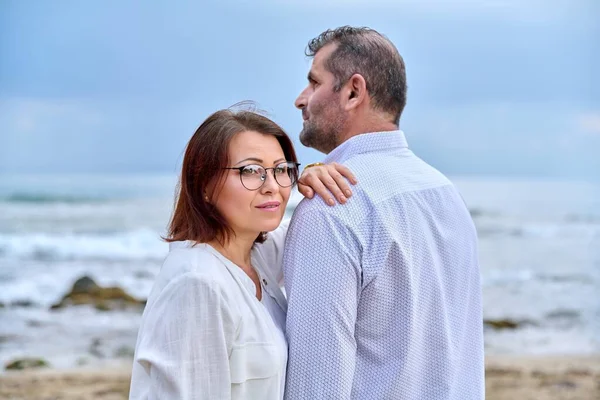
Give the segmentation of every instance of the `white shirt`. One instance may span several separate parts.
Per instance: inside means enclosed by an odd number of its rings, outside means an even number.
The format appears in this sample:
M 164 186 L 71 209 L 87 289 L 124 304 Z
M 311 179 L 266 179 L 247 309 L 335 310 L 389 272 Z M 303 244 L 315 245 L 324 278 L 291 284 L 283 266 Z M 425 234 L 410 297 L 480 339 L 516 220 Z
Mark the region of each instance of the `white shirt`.
M 269 234 L 269 239 L 252 250 L 252 263 L 259 275 L 262 287 L 262 302 L 257 299 L 255 284 L 244 272 L 209 245 L 186 242 L 173 243 L 148 298 L 140 326 L 135 352 L 129 399 L 168 399 L 187 400 L 254 399 L 279 400 L 283 398 L 287 357 L 287 348 L 284 335 L 285 324 L 286 300 L 279 286 L 282 282 L 281 265 L 283 241 L 288 224 L 283 224 L 278 230 Z
M 456 188 L 446 177 L 411 152 L 401 131 L 363 134 L 349 139 L 329 154 L 325 161 L 343 163 L 357 176 L 358 184 L 352 187 L 353 195 L 344 206 L 329 207 L 319 198 L 302 200 L 295 210 L 287 236 L 284 260 L 285 285 L 288 296 L 287 333 L 289 352 L 286 399 L 484 400 L 484 366 L 482 308 L 476 231 L 468 210 Z

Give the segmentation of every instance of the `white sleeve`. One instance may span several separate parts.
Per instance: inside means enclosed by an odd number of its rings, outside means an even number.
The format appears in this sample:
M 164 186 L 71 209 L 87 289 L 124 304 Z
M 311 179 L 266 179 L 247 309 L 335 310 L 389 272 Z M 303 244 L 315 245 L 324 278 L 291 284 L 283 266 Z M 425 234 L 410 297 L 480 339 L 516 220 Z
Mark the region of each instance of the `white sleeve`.
M 265 261 L 265 266 L 269 271 L 269 272 L 276 280 L 279 286 L 283 286 L 283 271 L 282 267 L 283 263 L 283 251 L 288 229 L 291 220 L 289 219 L 283 221 L 277 229 L 268 233 L 267 239 L 264 243 L 256 245 L 256 249 Z
M 229 357 L 236 330 L 236 325 L 229 307 L 219 287 L 204 276 L 192 272 L 188 272 L 167 285 L 145 315 L 145 324 L 140 330 L 139 344 L 136 354 L 136 361 L 144 365 L 150 377 L 149 399 L 191 399 L 198 400 L 231 399 L 231 381 L 229 363 Z

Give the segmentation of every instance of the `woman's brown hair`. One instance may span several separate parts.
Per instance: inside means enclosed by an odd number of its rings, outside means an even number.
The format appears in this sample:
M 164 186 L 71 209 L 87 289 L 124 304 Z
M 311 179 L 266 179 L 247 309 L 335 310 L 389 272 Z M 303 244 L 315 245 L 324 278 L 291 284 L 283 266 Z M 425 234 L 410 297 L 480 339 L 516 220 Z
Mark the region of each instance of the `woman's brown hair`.
M 222 241 L 228 241 L 234 233 L 223 216 L 205 197 L 210 185 L 218 186 L 226 172 L 223 168 L 228 167 L 230 162 L 228 154 L 229 144 L 234 136 L 245 131 L 253 131 L 273 136 L 278 140 L 287 161 L 297 162 L 296 154 L 291 140 L 280 126 L 268 118 L 253 111 L 243 110 L 224 109 L 211 114 L 197 129 L 187 145 L 184 157 L 175 207 L 165 240 L 169 242 L 190 240 L 201 243 L 205 243 L 215 239 Z M 261 243 L 267 238 L 264 233 L 257 237 L 256 242 Z

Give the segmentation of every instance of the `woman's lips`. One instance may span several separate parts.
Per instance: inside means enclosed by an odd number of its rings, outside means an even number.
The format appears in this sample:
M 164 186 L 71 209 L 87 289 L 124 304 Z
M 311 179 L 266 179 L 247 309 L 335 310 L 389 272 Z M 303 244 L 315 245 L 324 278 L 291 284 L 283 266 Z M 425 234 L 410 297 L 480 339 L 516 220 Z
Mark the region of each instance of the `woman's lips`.
M 264 211 L 271 211 L 269 212 L 277 211 L 280 207 L 280 203 L 278 202 L 267 202 L 255 207 L 257 208 Z

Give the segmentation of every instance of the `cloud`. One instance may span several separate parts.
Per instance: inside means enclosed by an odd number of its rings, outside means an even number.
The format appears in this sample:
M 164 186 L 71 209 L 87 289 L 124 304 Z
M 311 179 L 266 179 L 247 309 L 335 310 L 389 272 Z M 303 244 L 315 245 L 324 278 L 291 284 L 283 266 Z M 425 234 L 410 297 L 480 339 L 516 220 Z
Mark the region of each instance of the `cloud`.
M 101 114 L 80 100 L 48 99 L 16 98 L 5 99 L 0 100 L 0 129 L 7 137 L 12 136 L 23 139 L 46 133 L 48 126 L 62 125 L 70 124 L 79 126 L 84 125 L 98 125 L 102 120 Z
M 479 17 L 486 15 L 495 19 L 503 19 L 536 22 L 546 22 L 565 19 L 570 17 L 585 15 L 586 10 L 591 10 L 594 6 L 593 0 L 530 0 L 526 1 L 518 0 L 455 0 L 451 1 L 447 0 L 325 0 L 289 0 L 285 3 L 292 6 L 316 6 L 324 8 L 354 7 L 383 8 L 395 9 L 399 11 L 442 15 L 446 17 Z M 277 5 L 283 4 L 277 1 Z
M 600 111 L 596 112 L 586 113 L 576 116 L 576 124 L 578 131 L 586 135 L 588 135 L 600 137 Z
M 91 103 L 77 99 L 33 98 L 0 98 L 0 170 L 7 169 L 25 170 L 30 168 L 44 171 L 51 170 L 55 164 L 67 164 L 72 157 L 78 158 L 81 153 L 82 143 L 91 143 L 87 146 L 93 149 L 101 136 L 102 128 L 105 123 L 105 118 Z M 92 157 L 89 152 L 84 157 Z M 94 136 L 98 138 L 91 140 Z
M 0 98 L 0 172 L 15 172 L 19 173 L 38 172 L 58 173 L 87 172 L 102 173 L 117 172 L 172 171 L 176 168 L 187 140 L 197 127 L 199 119 L 213 111 L 214 103 L 206 106 L 175 101 L 167 102 L 152 102 L 141 99 L 127 100 L 35 98 Z
M 468 102 L 458 105 L 449 105 L 445 107 L 423 107 L 413 110 L 409 107 L 404 118 L 409 131 L 413 129 L 446 146 L 458 149 L 465 148 L 481 150 L 506 149 L 512 149 L 516 146 L 530 146 L 534 149 L 539 147 L 540 142 L 544 142 L 546 146 L 551 145 L 568 129 L 570 121 L 568 117 L 555 111 L 564 109 L 563 105 L 556 103 L 534 102 L 513 102 L 492 101 L 488 102 Z
M 444 171 L 456 174 L 514 174 L 548 176 L 581 176 L 592 175 L 596 164 L 597 138 L 589 135 L 574 134 L 573 122 L 583 111 L 575 106 L 557 102 L 521 102 L 473 102 L 444 108 L 432 107 L 408 109 L 401 122 L 402 129 L 406 132 L 410 146 L 427 161 Z M 585 118 L 588 128 L 599 127 L 590 123 L 597 119 Z

